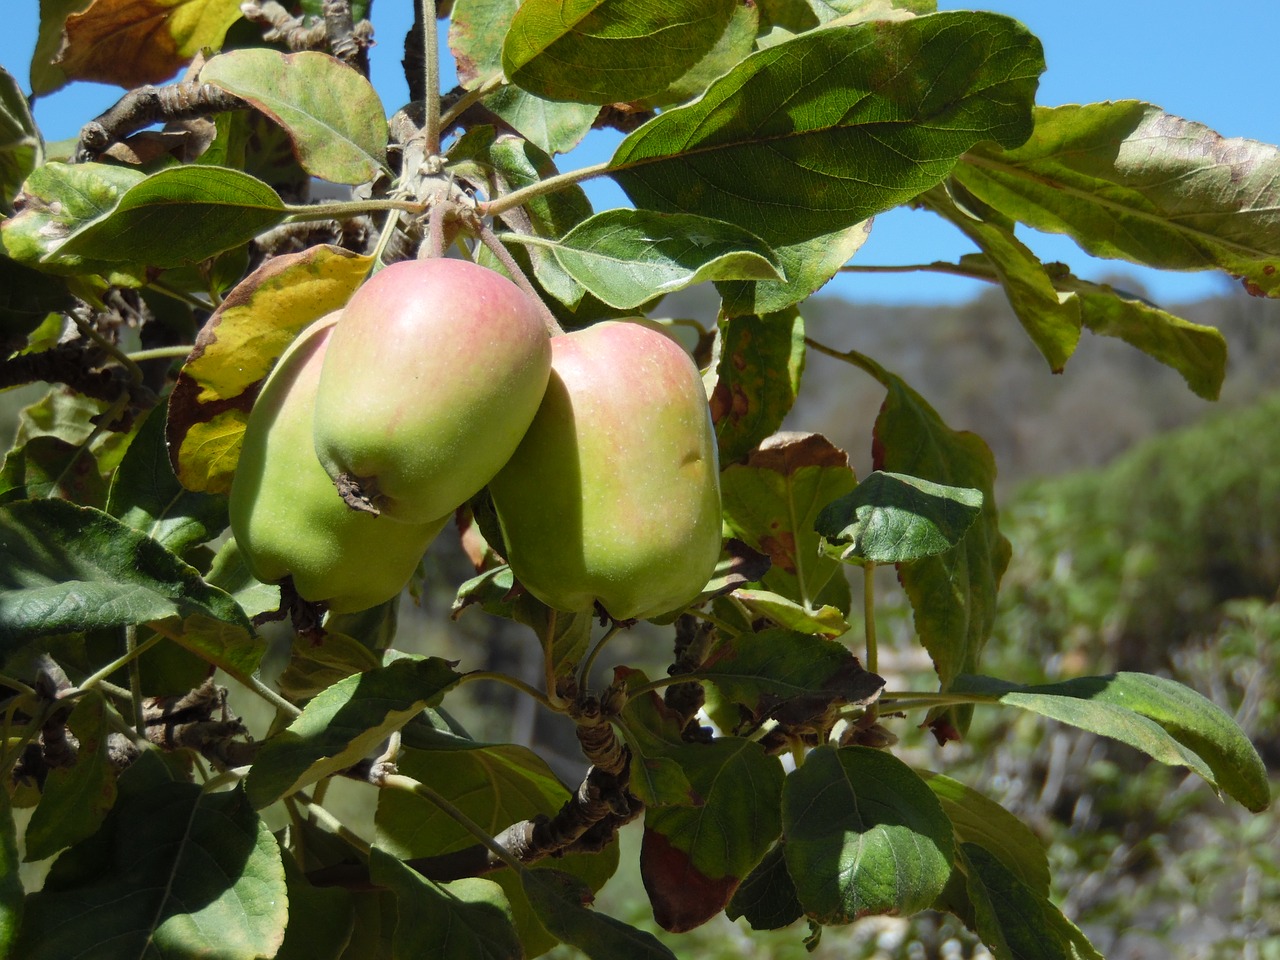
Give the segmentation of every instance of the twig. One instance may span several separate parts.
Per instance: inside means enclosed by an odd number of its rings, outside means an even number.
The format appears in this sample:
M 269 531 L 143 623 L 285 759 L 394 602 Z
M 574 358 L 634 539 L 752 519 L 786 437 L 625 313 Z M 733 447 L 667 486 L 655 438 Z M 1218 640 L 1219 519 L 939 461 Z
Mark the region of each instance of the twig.
M 160 87 L 146 85 L 130 91 L 105 112 L 82 127 L 75 154 L 75 162 L 86 162 L 101 154 L 114 143 L 121 141 L 131 134 L 155 123 L 192 119 L 210 114 L 250 108 L 246 101 L 215 86 L 194 81 L 183 81 Z
M 368 76 L 369 68 L 367 49 L 372 41 L 371 27 L 366 20 L 358 24 L 354 22 L 350 0 L 324 0 L 322 10 L 329 49 L 333 56 Z

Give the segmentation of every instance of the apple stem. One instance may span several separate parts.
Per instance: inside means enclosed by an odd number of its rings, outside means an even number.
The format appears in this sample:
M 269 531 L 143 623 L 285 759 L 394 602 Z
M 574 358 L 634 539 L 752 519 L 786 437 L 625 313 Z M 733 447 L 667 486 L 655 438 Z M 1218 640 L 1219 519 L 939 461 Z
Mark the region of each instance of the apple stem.
M 480 240 L 490 251 L 520 288 L 540 307 L 549 336 L 563 335 L 565 331 L 517 262 L 502 243 L 488 226 L 481 225 L 479 232 Z
M 443 193 L 438 193 L 431 205 L 428 217 L 428 227 L 427 240 L 419 256 L 434 259 L 442 258 L 444 252 L 443 229 L 445 198 Z
M 374 505 L 373 500 L 376 495 L 376 490 L 371 482 L 354 476 L 346 472 L 342 472 L 334 480 L 335 487 L 347 506 L 353 510 L 369 514 L 376 517 L 380 515 L 380 510 Z

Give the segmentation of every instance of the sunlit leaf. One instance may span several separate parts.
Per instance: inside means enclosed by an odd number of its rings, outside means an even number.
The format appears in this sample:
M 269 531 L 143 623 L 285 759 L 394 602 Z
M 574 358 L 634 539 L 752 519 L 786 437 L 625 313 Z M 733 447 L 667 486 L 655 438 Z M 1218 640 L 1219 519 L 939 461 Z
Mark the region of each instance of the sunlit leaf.
M 910 199 L 942 180 L 961 153 L 984 139 L 1015 147 L 1031 133 L 1031 104 L 1043 62 L 1039 42 L 1017 21 L 984 12 L 953 12 L 895 22 L 877 22 L 817 30 L 751 55 L 690 104 L 667 110 L 625 138 L 610 162 L 610 172 L 639 207 L 702 214 L 740 224 L 773 245 L 789 245 L 851 226 Z
M 34 96 L 42 96 L 64 86 L 68 81 L 68 77 L 56 60 L 63 41 L 63 30 L 67 17 L 88 7 L 92 0 L 39 0 L 39 29 L 30 67 L 31 88 Z
M 1249 288 L 1271 296 L 1280 295 L 1280 215 L 1277 202 L 1280 147 L 1238 138 L 1226 139 L 1204 126 L 1163 112 L 1160 108 L 1134 100 L 1036 109 L 1032 136 L 1022 147 L 979 145 L 956 167 L 955 176 L 965 188 L 1002 213 L 1040 230 L 1068 235 L 1094 256 L 1122 259 L 1162 269 L 1195 270 L 1218 269 L 1243 279 Z
M 854 488 L 855 480 L 846 455 L 818 434 L 781 434 L 768 439 L 742 463 L 729 465 L 722 473 L 722 497 L 726 523 L 734 535 L 769 557 L 773 564 L 763 580 L 764 586 L 809 608 L 815 608 L 820 591 L 839 569 L 839 563 L 819 553 L 819 537 L 813 525 L 823 506 Z
M 862 246 L 871 233 L 872 221 L 867 220 L 809 239 L 787 244 L 774 243 L 773 252 L 780 265 L 786 281 L 725 281 L 716 284 L 722 296 L 723 313 L 729 317 L 780 312 L 800 303 L 827 283 Z
M 372 260 L 332 246 L 319 245 L 300 253 L 274 257 L 239 284 L 202 328 L 169 400 L 167 436 L 171 459 L 180 482 L 188 490 L 215 493 L 227 493 L 238 458 L 243 431 L 259 386 L 296 335 L 313 321 L 343 306 L 367 275 Z
M 205 793 L 198 785 L 170 779 L 162 760 L 148 751 L 120 777 L 118 801 L 97 833 L 63 853 L 54 864 L 42 890 L 28 897 L 16 955 L 31 960 L 65 960 L 69 957 L 200 956 L 216 935 L 219 959 L 252 960 L 274 956 L 284 937 L 288 903 L 280 851 L 266 824 L 259 820 L 241 790 Z
M 287 129 L 302 167 L 313 176 L 338 183 L 357 184 L 373 180 L 386 166 L 386 120 L 382 103 L 369 81 L 357 70 L 328 55 L 310 50 L 288 55 L 270 49 L 239 49 L 210 59 L 201 70 L 199 79 L 245 99 Z
M 702 93 L 712 81 L 726 73 L 752 52 L 760 26 L 759 5 L 753 0 L 737 0 L 727 25 L 719 38 L 707 53 L 684 73 L 672 81 L 662 91 L 641 100 L 648 106 L 663 106 L 684 102 Z
M 81 631 L 198 614 L 247 630 L 250 623 L 228 595 L 206 585 L 195 571 L 157 543 L 102 512 L 56 499 L 21 501 L 0 507 L 0 541 L 7 561 L 0 571 L 0 645 L 6 646 L 43 634 Z
M 239 0 L 95 0 L 80 12 L 70 14 L 65 21 L 66 40 L 55 64 L 69 79 L 92 80 L 128 88 L 165 81 L 203 48 L 219 49 L 229 27 L 241 17 Z
M 599 214 L 573 227 L 558 241 L 533 242 L 531 238 L 508 234 L 511 240 L 550 248 L 564 270 L 586 289 L 607 304 L 623 310 L 636 308 L 658 296 L 709 280 L 780 277 L 771 252 L 758 238 L 732 225 L 702 217 L 617 208 Z
M 669 0 L 661 4 L 638 4 L 622 0 L 525 0 L 514 15 L 502 46 L 502 66 L 509 81 L 544 98 L 598 104 L 632 101 L 660 93 L 703 59 L 714 47 L 732 20 L 737 0 Z
M 1046 846 L 1024 822 L 997 803 L 976 790 L 944 775 L 929 772 L 917 771 L 937 796 L 953 826 L 959 843 L 977 843 L 991 853 L 1024 884 L 1041 896 L 1049 895 L 1050 875 Z
M 637 929 L 611 917 L 589 909 L 590 891 L 575 878 L 555 870 L 525 870 L 520 875 L 524 889 L 541 923 L 557 939 L 578 949 L 591 960 L 675 960 L 674 955 L 651 934 Z
M 247 174 L 228 168 L 188 164 L 163 170 L 130 187 L 106 215 L 77 228 L 56 251 L 57 258 L 76 257 L 89 260 L 139 262 L 158 267 L 171 267 L 197 263 L 246 242 L 284 217 L 284 206 L 277 193 L 263 182 Z
M 917 633 L 930 655 L 945 690 L 959 673 L 972 672 L 992 629 L 998 585 L 1012 553 L 1008 540 L 999 532 L 994 487 L 996 469 L 993 457 L 985 442 L 974 433 L 953 431 L 923 398 L 898 377 L 879 368 L 876 375 L 887 388 L 887 395 L 876 421 L 872 461 L 876 469 L 907 475 L 954 487 L 976 489 L 982 493 L 982 512 L 955 548 L 899 566 L 899 575 L 912 605 Z M 966 728 L 971 710 L 959 706 L 948 712 L 958 730 Z M 952 735 L 941 725 L 936 728 L 945 737 Z
M 288 728 L 265 741 L 246 780 L 246 796 L 258 809 L 370 756 L 376 747 L 391 733 L 401 728 L 459 679 L 448 662 L 438 658 L 405 658 L 378 669 L 347 677 L 313 698 Z
M 957 546 L 982 512 L 983 496 L 980 490 L 949 486 L 914 477 L 876 470 L 863 479 L 853 491 L 827 505 L 817 516 L 815 527 L 823 539 L 825 552 L 847 562 L 867 560 L 878 563 L 904 563 L 943 553 Z
M 850 628 L 843 611 L 834 606 L 824 605 L 815 609 L 808 609 L 796 602 L 767 590 L 735 589 L 731 595 L 734 601 L 741 604 L 754 615 L 765 617 L 778 626 L 796 632 L 833 639 L 844 635 Z
M 786 861 L 806 914 L 824 924 L 844 924 L 869 914 L 909 915 L 931 906 L 951 876 L 954 847 L 952 827 L 934 794 L 909 767 L 888 752 L 865 747 L 820 748 L 809 753 L 804 764 L 788 776 L 783 796 L 783 809 Z
M 1162 677 L 1138 673 L 1119 673 L 1105 676 L 1077 678 L 1057 683 L 1028 686 L 988 677 L 967 675 L 957 678 L 951 689 L 972 694 L 988 695 L 995 702 L 1018 707 L 1124 742 L 1167 764 L 1187 766 L 1255 813 L 1270 806 L 1270 793 L 1265 766 L 1244 732 L 1221 708 L 1187 686 Z

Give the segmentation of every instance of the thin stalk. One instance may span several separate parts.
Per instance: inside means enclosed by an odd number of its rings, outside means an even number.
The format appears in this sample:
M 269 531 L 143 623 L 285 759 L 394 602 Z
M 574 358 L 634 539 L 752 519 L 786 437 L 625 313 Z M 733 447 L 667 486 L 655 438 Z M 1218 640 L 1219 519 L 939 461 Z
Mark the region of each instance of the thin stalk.
M 493 217 L 520 206 L 533 199 L 556 192 L 568 186 L 605 174 L 609 166 L 608 161 L 553 176 L 494 199 L 477 205 L 477 213 L 483 217 Z
M 459 99 L 447 110 L 442 113 L 439 119 L 439 127 L 442 132 L 446 130 L 469 108 L 491 93 L 503 86 L 506 79 L 500 74 L 493 77 L 474 89 L 465 91 Z
M 446 192 L 442 190 L 436 194 L 428 215 L 427 241 L 419 255 L 431 259 L 440 259 L 444 254 L 443 241 L 443 234 Z
M 284 222 L 295 223 L 334 219 L 341 220 L 380 211 L 404 211 L 421 215 L 425 210 L 424 204 L 415 201 L 386 199 L 369 199 L 368 200 L 337 202 L 325 204 L 303 205 L 285 205 L 286 215 Z
M 956 264 L 940 261 L 931 263 L 896 265 L 849 264 L 840 267 L 839 272 L 848 273 L 867 273 L 876 274 L 922 272 L 933 272 L 950 274 L 973 279 L 984 280 L 988 279 Z
M 223 772 L 205 781 L 201 788 L 203 793 L 207 793 L 225 785 L 235 783 L 243 779 L 251 767 L 245 766 Z
M 522 863 L 461 810 L 442 795 L 433 789 L 409 777 L 399 774 L 392 774 L 386 778 L 383 784 L 385 788 L 402 790 L 414 793 L 433 804 L 461 826 L 479 842 L 514 870 L 520 872 L 525 869 Z
M 394 235 L 399 222 L 399 210 L 388 213 L 387 219 L 380 233 L 378 241 L 372 255 L 373 264 L 371 273 L 375 273 L 383 267 L 382 259 Z
M 55 704 L 51 702 L 46 702 L 44 707 L 26 726 L 22 735 L 12 750 L 0 754 L 0 776 L 6 783 L 10 779 L 12 770 L 25 751 L 28 745 L 42 728 L 52 713 Z M 8 742 L 8 733 L 12 726 L 12 711 L 15 707 L 11 707 L 9 712 L 6 716 L 5 730 L 6 736 L 4 742 Z
M 999 702 L 992 696 L 975 694 L 971 695 L 942 693 L 934 694 L 907 692 L 889 692 L 881 695 L 878 701 L 879 707 L 897 710 L 905 710 L 921 707 L 930 708 L 957 705 L 991 705 Z
M 159 347 L 136 351 L 126 355 L 128 359 L 135 363 L 159 359 L 176 359 L 188 357 L 195 345 L 176 345 L 172 346 Z
M 597 658 L 606 645 L 623 628 L 618 624 L 614 622 L 591 650 L 585 659 L 580 669 L 579 676 L 579 684 L 581 688 L 585 689 L 589 683 L 591 671 Z
M 558 611 L 552 608 L 549 613 L 547 630 L 545 638 L 539 637 L 543 650 L 544 672 L 544 682 L 549 705 L 554 709 L 558 711 L 565 706 L 565 702 L 558 694 L 556 687 L 556 679 L 553 657 L 553 641 L 558 618 Z
M 549 697 L 531 685 L 515 677 L 495 671 L 484 671 L 476 670 L 462 674 L 459 684 L 475 680 L 488 680 L 503 683 L 527 695 L 546 708 L 555 712 L 561 712 L 552 702 Z
M 421 7 L 423 24 L 424 66 L 424 98 L 425 120 L 423 132 L 427 157 L 439 156 L 441 143 L 440 91 L 439 66 L 439 46 L 435 0 L 421 0 Z
M 711 624 L 721 630 L 730 635 L 734 635 L 740 632 L 740 628 L 735 627 L 719 617 L 709 612 L 698 609 L 692 609 L 687 612 Z
M 889 373 L 878 363 L 870 357 L 856 350 L 840 351 L 819 342 L 809 337 L 805 337 L 806 346 L 819 352 L 857 367 L 883 383 L 890 377 Z
M 878 657 L 876 627 L 874 613 L 874 603 L 875 595 L 874 576 L 876 565 L 873 561 L 867 561 L 863 566 L 864 600 L 864 625 L 866 652 L 866 669 L 872 673 L 877 673 Z
M 562 335 L 564 331 L 556 318 L 513 257 L 493 231 L 486 226 L 481 226 L 479 233 L 481 241 L 499 261 L 516 283 L 540 308 L 549 335 L 554 336 Z
M 183 303 L 195 309 L 204 310 L 210 310 L 216 305 L 206 302 L 187 292 L 176 289 L 159 280 L 153 280 L 146 284 L 148 288 L 160 293 L 165 296 Z
M 91 340 L 126 369 L 133 384 L 137 385 L 142 383 L 144 379 L 142 372 L 135 362 L 114 343 L 103 336 L 90 324 L 75 316 L 75 322 L 80 334 Z
M 136 652 L 138 647 L 138 629 L 136 625 L 130 625 L 125 628 L 125 640 L 126 654 L 131 656 L 128 665 L 129 690 L 132 703 L 133 721 L 137 736 L 145 738 L 145 719 L 143 709 L 143 697 L 141 676 Z
M 320 824 L 358 849 L 367 856 L 370 851 L 372 845 L 345 825 L 340 820 L 303 791 L 299 791 L 292 795 L 307 807 L 308 813 Z
M 0 673 L 0 686 L 8 687 L 17 693 L 28 696 L 36 697 L 36 691 L 31 687 L 25 683 L 17 679 L 4 674 Z
M 118 670 L 127 666 L 139 656 L 167 637 L 164 633 L 156 632 L 154 635 L 141 643 L 135 643 L 131 649 L 127 647 L 126 652 L 84 680 L 77 689 L 79 693 L 89 690 Z M 135 712 L 139 707 L 135 705 Z

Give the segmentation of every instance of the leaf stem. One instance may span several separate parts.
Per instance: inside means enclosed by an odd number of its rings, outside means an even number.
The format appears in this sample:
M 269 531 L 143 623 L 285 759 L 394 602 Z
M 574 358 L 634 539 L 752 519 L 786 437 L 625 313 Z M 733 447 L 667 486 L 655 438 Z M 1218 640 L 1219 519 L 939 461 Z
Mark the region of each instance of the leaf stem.
M 32 687 L 17 679 L 4 674 L 0 673 L 0 686 L 9 688 L 19 694 L 29 696 L 35 696 L 36 692 Z
M 462 95 L 452 106 L 442 113 L 439 119 L 439 127 L 442 132 L 446 130 L 469 108 L 505 84 L 505 78 L 500 74 L 489 79 L 479 86 L 471 90 L 464 91 Z
M 479 232 L 480 240 L 508 272 L 513 280 L 533 301 L 540 308 L 549 336 L 559 336 L 565 332 L 554 315 L 524 272 L 494 232 L 488 226 L 482 225 Z
M 515 677 L 496 671 L 475 670 L 464 673 L 460 676 L 459 685 L 474 680 L 489 680 L 503 683 L 527 695 L 549 710 L 560 712 L 547 696 L 531 685 Z
M 138 627 L 134 623 L 125 627 L 125 647 L 127 655 L 131 655 L 128 665 L 129 690 L 132 703 L 133 721 L 137 737 L 145 738 L 145 719 L 143 709 L 143 697 L 141 676 L 136 652 L 138 647 Z
M 539 197 L 553 193 L 572 185 L 605 174 L 609 168 L 608 161 L 556 175 L 486 202 L 482 202 L 477 205 L 477 213 L 483 217 L 494 217 Z
M 986 279 L 981 275 L 966 269 L 961 265 L 943 261 L 937 261 L 926 264 L 886 265 L 856 264 L 848 264 L 841 267 L 838 272 L 853 273 L 870 273 L 874 274 L 920 272 L 934 272 L 945 273 L 975 279 Z
M 285 222 L 294 223 L 333 219 L 347 219 L 380 211 L 404 211 L 416 214 L 425 212 L 425 205 L 417 201 L 386 199 L 369 199 L 357 201 L 345 201 L 323 204 L 301 205 L 285 205 L 286 215 Z
M 416 780 L 401 774 L 391 774 L 384 779 L 383 784 L 385 788 L 396 789 L 414 793 L 431 803 L 460 825 L 479 842 L 515 871 L 522 872 L 526 869 L 520 861 L 454 804 L 438 792 Z
M 872 560 L 864 563 L 863 569 L 864 599 L 863 603 L 866 656 L 867 661 L 866 668 L 870 673 L 876 673 L 878 668 L 878 654 L 876 628 L 874 612 L 875 593 L 874 576 L 876 565 Z
M 426 157 L 434 157 L 440 154 L 441 136 L 439 48 L 436 0 L 421 0 L 424 59 L 424 103 L 425 121 L 423 129 Z
M 597 658 L 607 644 L 623 628 L 619 623 L 614 622 L 590 651 L 579 670 L 579 686 L 585 689 L 589 683 L 592 669 Z
M 846 362 L 863 370 L 881 383 L 886 383 L 891 377 L 887 370 L 870 357 L 856 350 L 840 351 L 826 345 L 806 336 L 804 340 L 806 346 L 818 352 L 839 360 Z
M 979 705 L 986 704 L 996 704 L 1000 701 L 992 695 L 943 693 L 933 694 L 906 691 L 883 693 L 877 702 L 881 707 L 891 706 L 895 710 L 913 709 L 919 707 L 934 707 L 967 704 Z
M 303 791 L 300 790 L 291 795 L 307 807 L 308 812 L 318 823 L 350 844 L 367 856 L 370 851 L 372 845 L 362 837 L 355 833 L 340 820 Z
M 67 697 L 89 690 L 118 670 L 127 666 L 138 657 L 167 637 L 164 633 L 157 631 L 148 639 L 140 643 L 136 643 L 136 633 L 134 643 L 131 648 L 126 640 L 126 650 L 124 654 L 109 663 L 84 680 L 74 692 L 68 692 Z M 140 699 L 135 705 L 135 714 L 140 708 Z M 143 732 L 141 728 L 138 731 L 141 736 Z M 131 676 L 131 690 L 133 685 Z
M 135 363 L 158 359 L 175 359 L 187 357 L 195 346 L 189 344 L 152 348 L 133 352 L 126 355 L 129 359 Z

